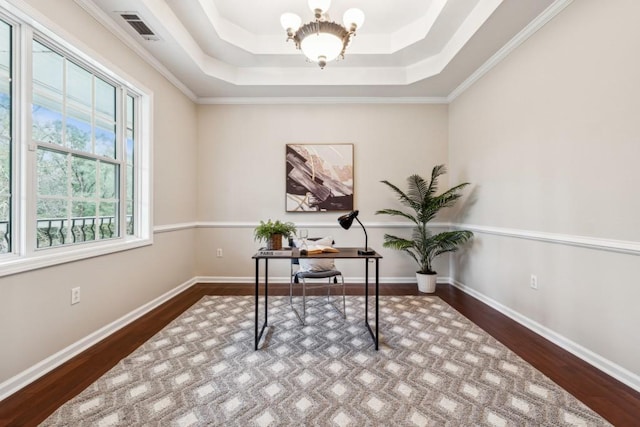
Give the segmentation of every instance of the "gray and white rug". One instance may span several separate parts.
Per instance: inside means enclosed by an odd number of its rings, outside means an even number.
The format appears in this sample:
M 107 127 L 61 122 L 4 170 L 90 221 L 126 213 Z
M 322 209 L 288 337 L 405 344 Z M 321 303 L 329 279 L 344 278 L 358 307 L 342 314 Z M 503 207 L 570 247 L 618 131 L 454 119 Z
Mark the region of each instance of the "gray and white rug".
M 363 320 L 364 297 L 347 297 L 347 321 L 343 320 L 330 306 L 320 304 L 308 310 L 308 327 L 300 326 L 285 297 L 270 297 L 269 302 L 269 327 L 262 350 L 253 350 L 254 299 L 248 296 L 206 296 L 79 395 L 61 407 L 41 425 L 48 426 L 138 426 L 142 425 L 183 426 L 445 426 L 600 426 L 608 423 L 550 380 L 438 298 L 426 296 L 380 297 L 380 351 L 376 352 Z

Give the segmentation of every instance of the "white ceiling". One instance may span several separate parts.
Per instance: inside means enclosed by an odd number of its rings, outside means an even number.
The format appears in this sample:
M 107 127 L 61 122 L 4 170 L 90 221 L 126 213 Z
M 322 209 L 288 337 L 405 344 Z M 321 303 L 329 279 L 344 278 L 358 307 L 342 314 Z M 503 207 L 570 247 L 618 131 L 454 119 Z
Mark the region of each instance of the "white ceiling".
M 347 49 L 344 60 L 329 63 L 324 70 L 309 62 L 286 36 L 279 23 L 280 14 L 291 11 L 302 17 L 304 23 L 312 20 L 313 16 L 305 0 L 75 0 L 122 39 L 150 61 L 193 99 L 202 100 L 236 97 L 347 97 L 446 98 L 485 63 L 524 30 L 542 22 L 566 0 L 334 0 L 328 12 L 332 20 L 340 22 L 346 9 L 356 6 L 365 12 L 365 22 Z M 159 40 L 145 40 L 119 15 L 124 12 L 135 13 L 153 30 Z

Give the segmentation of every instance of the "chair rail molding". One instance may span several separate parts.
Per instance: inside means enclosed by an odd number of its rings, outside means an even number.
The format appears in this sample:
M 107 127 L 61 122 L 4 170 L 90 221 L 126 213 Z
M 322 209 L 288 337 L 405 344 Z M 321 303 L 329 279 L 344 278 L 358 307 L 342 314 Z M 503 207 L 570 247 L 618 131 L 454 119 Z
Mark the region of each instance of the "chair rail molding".
M 175 231 L 185 230 L 190 229 L 194 229 L 198 227 L 198 222 L 186 222 L 184 223 L 179 223 L 159 225 L 154 225 L 153 230 L 154 234 L 158 234 Z
M 477 225 L 461 223 L 452 223 L 450 227 L 465 229 L 478 233 L 517 238 L 544 242 L 593 249 L 635 255 L 640 255 L 640 242 L 619 240 L 576 235 L 571 235 L 530 230 L 516 229 L 500 227 Z
M 571 246 L 635 255 L 640 255 L 640 242 L 576 235 L 565 234 L 531 230 L 462 223 L 440 222 L 429 223 L 430 228 L 447 228 L 466 229 L 477 233 L 524 239 Z M 234 221 L 195 221 L 181 223 L 158 225 L 154 226 L 154 234 L 198 228 L 255 228 L 260 223 L 251 221 L 240 222 Z M 413 222 L 379 222 L 366 222 L 367 229 L 413 228 Z M 313 229 L 340 228 L 337 222 L 326 222 L 296 222 L 297 227 Z
M 154 227 L 154 232 L 159 233 L 184 229 L 189 228 L 254 228 L 258 226 L 259 222 L 249 221 L 251 222 L 221 221 L 199 221 L 174 224 L 159 225 Z M 372 228 L 409 228 L 413 227 L 413 223 L 409 222 L 380 222 L 365 222 L 367 229 Z M 296 222 L 296 226 L 300 228 L 340 228 L 337 220 L 334 222 Z M 435 222 L 428 225 L 433 228 L 449 228 L 451 223 L 445 222 Z

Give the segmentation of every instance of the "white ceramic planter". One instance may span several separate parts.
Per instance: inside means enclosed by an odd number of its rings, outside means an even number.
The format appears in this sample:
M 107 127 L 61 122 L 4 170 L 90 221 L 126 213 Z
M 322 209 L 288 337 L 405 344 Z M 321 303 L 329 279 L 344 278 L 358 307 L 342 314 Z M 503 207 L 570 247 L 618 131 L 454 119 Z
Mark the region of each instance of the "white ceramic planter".
M 435 292 L 436 286 L 437 274 L 426 274 L 416 273 L 417 282 L 419 291 L 423 293 L 431 293 Z

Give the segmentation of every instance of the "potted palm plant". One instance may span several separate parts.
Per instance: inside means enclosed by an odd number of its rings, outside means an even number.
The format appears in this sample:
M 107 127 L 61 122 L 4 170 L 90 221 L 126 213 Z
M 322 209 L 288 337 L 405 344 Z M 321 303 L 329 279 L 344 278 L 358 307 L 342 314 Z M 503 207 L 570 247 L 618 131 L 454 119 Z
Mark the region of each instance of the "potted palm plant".
M 287 238 L 295 236 L 296 228 L 295 223 L 289 222 L 281 222 L 280 220 L 272 221 L 270 218 L 267 222 L 261 221 L 254 231 L 254 237 L 256 241 L 265 240 L 268 250 L 278 250 L 282 249 L 282 241 L 283 237 Z
M 438 184 L 438 177 L 446 173 L 445 165 L 437 165 L 432 170 L 431 177 L 429 181 L 416 174 L 407 177 L 409 191 L 405 192 L 396 186 L 385 180 L 381 182 L 388 186 L 398 197 L 401 203 L 411 211 L 405 211 L 394 209 L 383 209 L 375 213 L 403 217 L 415 223 L 410 239 L 387 234 L 384 237 L 383 247 L 404 251 L 417 262 L 419 269 L 416 273 L 419 290 L 423 292 L 434 292 L 436 283 L 436 272 L 433 268 L 433 262 L 436 257 L 442 254 L 455 251 L 473 236 L 473 232 L 466 230 L 454 230 L 433 234 L 428 228 L 428 224 L 441 209 L 453 206 L 458 199 L 462 196 L 461 191 L 470 183 L 462 183 L 436 196 Z

